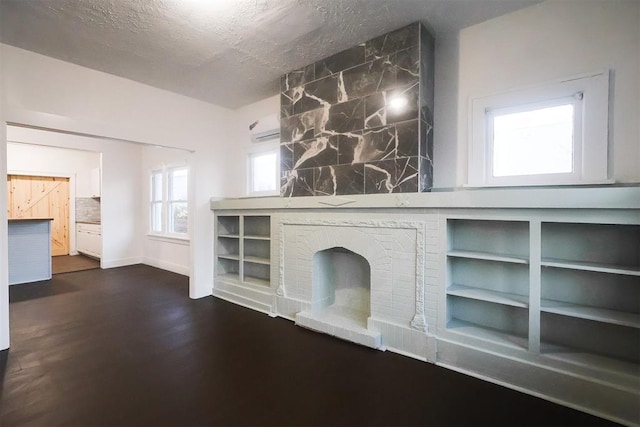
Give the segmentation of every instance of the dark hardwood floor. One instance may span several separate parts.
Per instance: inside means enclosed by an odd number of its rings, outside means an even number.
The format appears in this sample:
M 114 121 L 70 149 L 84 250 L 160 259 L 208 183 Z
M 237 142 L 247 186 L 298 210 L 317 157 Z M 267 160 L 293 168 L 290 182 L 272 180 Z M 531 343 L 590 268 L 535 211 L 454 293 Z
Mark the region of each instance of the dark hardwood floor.
M 79 271 L 100 268 L 100 261 L 96 259 L 80 254 L 71 256 L 69 255 L 56 256 L 52 257 L 52 274 L 59 274 Z
M 148 426 L 239 425 L 603 425 L 606 421 L 515 391 L 393 353 L 372 350 L 297 327 L 287 320 L 277 319 L 210 297 L 198 300 L 188 299 L 188 278 L 143 265 L 115 269 L 84 271 L 56 276 L 49 281 L 10 287 L 12 348 L 0 353 L 0 426 L 32 425 L 39 426 L 143 425 Z

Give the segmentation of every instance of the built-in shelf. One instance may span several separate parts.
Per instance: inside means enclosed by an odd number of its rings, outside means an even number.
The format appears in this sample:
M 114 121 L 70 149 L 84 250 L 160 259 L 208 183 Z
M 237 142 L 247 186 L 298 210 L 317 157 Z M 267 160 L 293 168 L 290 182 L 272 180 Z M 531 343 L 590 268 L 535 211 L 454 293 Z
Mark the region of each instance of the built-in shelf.
M 528 259 L 523 257 L 507 256 L 488 252 L 455 250 L 451 250 L 447 252 L 448 257 L 452 257 L 474 259 L 491 261 L 504 262 L 523 264 L 528 264 Z
M 446 299 L 448 331 L 509 346 L 517 342 L 535 355 L 539 354 L 567 365 L 575 364 L 577 369 L 605 372 L 628 373 L 640 371 L 640 233 L 640 226 L 627 224 L 544 222 L 484 220 L 465 219 L 447 219 L 447 280 Z M 523 326 L 526 318 L 529 330 Z M 530 257 L 529 250 L 537 256 Z M 535 295 L 535 303 L 529 295 Z
M 216 233 L 217 248 L 216 252 L 217 262 L 216 277 L 229 282 L 246 285 L 270 286 L 270 244 L 271 217 L 267 215 L 241 215 L 217 215 L 217 228 Z
M 244 237 L 245 239 L 258 240 L 270 241 L 270 237 L 266 236 L 252 235 L 244 235 Z
M 629 224 L 614 224 L 543 222 L 541 226 L 541 284 L 542 288 L 541 313 L 541 341 L 561 347 L 553 353 L 581 355 L 564 358 L 569 361 L 588 360 L 594 369 L 608 370 L 612 366 L 634 365 L 636 372 L 640 372 L 640 263 L 640 226 Z
M 569 364 L 592 370 L 595 366 L 599 370 L 628 378 L 621 385 L 629 386 L 634 388 L 638 388 L 640 381 L 638 374 L 638 364 L 579 350 L 575 348 L 544 342 L 541 342 L 540 351 L 545 358 L 557 360 Z
M 640 384 L 637 376 L 640 371 L 640 228 L 637 224 L 569 223 L 565 222 L 481 220 L 465 218 L 447 220 L 447 247 L 446 330 L 470 345 L 484 345 L 465 337 L 471 337 L 510 348 L 516 347 L 529 351 L 531 359 L 544 361 L 558 369 L 573 370 L 578 375 L 586 375 L 633 389 Z M 526 319 L 528 328 L 523 326 Z M 510 325 L 511 321 L 520 325 Z
M 541 260 L 541 265 L 545 267 L 551 267 L 589 271 L 625 275 L 640 276 L 640 266 L 630 266 L 582 261 L 571 261 L 545 258 Z
M 258 264 L 270 265 L 270 259 L 268 258 L 263 258 L 251 256 L 245 256 L 244 259 L 245 262 L 257 263 Z
M 447 295 L 451 295 L 461 297 L 473 299 L 524 308 L 528 308 L 528 296 L 525 296 L 516 294 L 483 289 L 462 285 L 452 284 L 447 290 Z
M 521 350 L 527 348 L 527 338 L 525 337 L 505 332 L 497 329 L 480 326 L 474 323 L 464 321 L 457 319 L 451 319 L 447 324 L 447 329 L 456 333 L 467 335 L 467 336 L 499 344 L 508 347 Z
M 270 280 L 263 279 L 255 277 L 245 276 L 243 280 L 245 284 L 246 283 L 254 285 L 270 287 Z
M 590 320 L 635 328 L 640 328 L 640 314 L 619 311 L 603 308 L 577 305 L 565 302 L 543 299 L 541 305 L 541 311 Z
M 239 239 L 239 235 L 235 234 L 236 235 L 228 234 L 218 234 L 218 238 L 224 238 L 235 239 Z
M 448 273 L 446 294 L 447 310 L 447 330 L 456 333 L 519 349 L 527 349 L 529 293 L 529 224 L 524 221 L 507 221 L 464 219 L 448 219 L 447 224 L 447 269 Z
M 234 282 L 239 282 L 240 280 L 240 275 L 236 273 L 237 274 L 231 273 L 223 273 L 217 275 L 217 278 L 222 280 Z

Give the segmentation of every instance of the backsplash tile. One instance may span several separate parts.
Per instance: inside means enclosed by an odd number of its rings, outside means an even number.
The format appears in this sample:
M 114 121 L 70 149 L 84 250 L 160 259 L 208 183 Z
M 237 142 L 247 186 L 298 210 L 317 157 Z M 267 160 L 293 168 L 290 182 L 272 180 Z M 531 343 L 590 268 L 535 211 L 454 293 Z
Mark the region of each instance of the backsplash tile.
M 76 207 L 75 211 L 76 215 L 76 222 L 101 223 L 100 199 L 90 198 L 75 198 Z

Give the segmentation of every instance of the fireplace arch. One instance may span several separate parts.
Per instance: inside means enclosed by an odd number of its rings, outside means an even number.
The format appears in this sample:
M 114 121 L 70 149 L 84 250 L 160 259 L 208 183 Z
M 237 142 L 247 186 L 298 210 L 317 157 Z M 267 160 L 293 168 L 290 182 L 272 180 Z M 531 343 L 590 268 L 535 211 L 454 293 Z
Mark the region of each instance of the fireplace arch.
M 318 251 L 313 255 L 312 294 L 316 296 L 313 301 L 312 307 L 313 311 L 331 310 L 334 314 L 339 315 L 343 314 L 358 320 L 365 328 L 367 319 L 370 315 L 371 267 L 366 258 L 356 252 L 340 246 Z

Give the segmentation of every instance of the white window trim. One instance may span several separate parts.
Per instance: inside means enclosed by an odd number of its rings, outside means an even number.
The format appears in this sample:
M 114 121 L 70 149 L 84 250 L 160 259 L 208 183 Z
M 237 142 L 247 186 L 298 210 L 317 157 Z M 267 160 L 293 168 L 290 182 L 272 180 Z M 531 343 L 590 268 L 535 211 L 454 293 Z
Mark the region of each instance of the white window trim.
M 172 170 L 177 169 L 187 169 L 187 183 L 190 179 L 190 167 L 185 163 L 174 163 L 172 164 L 163 164 L 149 171 L 149 184 L 148 223 L 148 230 L 147 235 L 158 240 L 163 240 L 169 242 L 174 241 L 189 242 L 189 231 L 186 233 L 174 233 L 168 231 L 169 211 L 170 202 L 185 202 L 189 206 L 189 200 L 169 200 L 169 175 Z M 153 201 L 153 175 L 160 171 L 162 175 L 162 201 L 160 202 L 162 207 L 161 231 L 157 231 L 153 230 L 153 211 L 152 207 L 154 203 L 159 203 Z M 189 188 L 187 188 L 187 193 L 189 192 Z
M 537 86 L 519 89 L 503 93 L 470 99 L 469 130 L 468 184 L 464 187 L 534 186 L 539 185 L 574 185 L 607 184 L 614 182 L 608 178 L 609 73 L 609 69 L 601 72 L 585 74 Z M 521 175 L 517 176 L 496 177 L 492 176 L 492 142 L 489 138 L 491 129 L 489 123 L 490 111 L 499 110 L 505 111 L 509 108 L 518 109 L 534 105 L 551 105 L 558 99 L 574 97 L 578 93 L 582 94 L 581 107 L 576 112 L 577 133 L 574 140 L 574 169 L 572 173 L 564 174 Z
M 185 245 L 189 245 L 190 240 L 187 235 L 169 235 L 159 234 L 155 232 L 148 232 L 147 235 L 151 240 L 162 241 L 162 242 L 178 244 Z
M 280 147 L 279 140 L 272 143 L 262 143 L 259 148 L 250 149 L 246 157 L 246 168 L 247 172 L 246 177 L 246 192 L 249 197 L 276 196 L 280 195 Z M 252 191 L 253 173 L 252 158 L 259 155 L 268 154 L 272 152 L 276 154 L 276 189 L 273 191 Z

